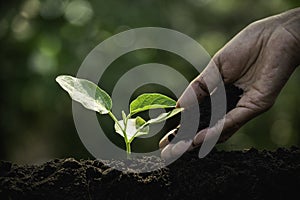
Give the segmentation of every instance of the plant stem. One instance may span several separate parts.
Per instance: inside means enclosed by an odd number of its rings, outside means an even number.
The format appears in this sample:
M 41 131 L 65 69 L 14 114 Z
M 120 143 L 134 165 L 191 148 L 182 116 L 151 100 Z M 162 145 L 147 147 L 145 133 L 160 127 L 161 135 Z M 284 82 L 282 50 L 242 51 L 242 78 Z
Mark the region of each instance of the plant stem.
M 131 149 L 130 142 L 126 142 L 126 146 L 127 156 L 128 158 L 131 153 Z
M 122 127 L 117 119 L 111 111 L 108 112 L 109 115 L 113 120 L 119 127 L 122 131 L 123 133 L 126 146 L 126 150 L 127 154 L 128 157 L 131 152 L 131 150 L 130 143 L 132 142 L 128 141 L 128 140 L 126 132 Z M 124 127 L 126 126 L 124 123 Z
M 128 120 L 131 116 L 130 115 L 130 113 L 126 118 L 124 122 L 125 127 L 124 128 L 125 133 L 127 129 Z

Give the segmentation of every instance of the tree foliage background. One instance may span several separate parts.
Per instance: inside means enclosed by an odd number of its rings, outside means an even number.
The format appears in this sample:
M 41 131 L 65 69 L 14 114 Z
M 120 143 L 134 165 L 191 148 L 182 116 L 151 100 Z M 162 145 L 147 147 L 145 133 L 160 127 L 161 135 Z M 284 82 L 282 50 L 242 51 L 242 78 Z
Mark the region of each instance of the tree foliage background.
M 72 117 L 71 100 L 55 82 L 55 77 L 60 74 L 70 74 L 74 75 L 85 57 L 96 45 L 112 35 L 131 28 L 155 26 L 169 28 L 185 33 L 199 42 L 212 55 L 243 28 L 253 21 L 300 6 L 300 2 L 296 0 L 272 0 L 268 1 L 260 0 L 183 0 L 113 0 L 109 1 L 99 0 L 28 0 L 16 1 L 1 2 L 0 11 L 0 83 L 1 91 L 0 158 L 20 163 L 38 163 L 56 157 L 64 157 L 71 156 L 79 158 L 92 158 L 83 146 L 76 132 Z M 271 110 L 250 122 L 229 140 L 217 147 L 228 150 L 255 147 L 261 149 L 271 149 L 300 144 L 299 104 L 300 100 L 299 86 L 300 72 L 296 70 Z M 129 65 L 134 63 L 133 59 L 138 59 L 142 63 L 148 63 L 153 57 L 145 56 L 130 56 L 122 58 L 122 65 Z M 155 57 L 170 65 L 178 63 L 174 57 L 162 54 Z

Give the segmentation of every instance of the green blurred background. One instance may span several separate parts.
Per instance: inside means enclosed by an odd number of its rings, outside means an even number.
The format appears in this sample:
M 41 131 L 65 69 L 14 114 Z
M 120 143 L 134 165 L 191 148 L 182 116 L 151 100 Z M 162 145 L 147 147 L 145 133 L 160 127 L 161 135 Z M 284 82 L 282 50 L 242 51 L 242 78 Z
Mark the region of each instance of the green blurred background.
M 73 122 L 70 97 L 55 83 L 55 77 L 60 74 L 70 74 L 75 75 L 85 56 L 99 43 L 112 35 L 131 28 L 154 26 L 170 28 L 186 34 L 198 41 L 212 55 L 244 27 L 254 21 L 293 8 L 300 6 L 300 2 L 296 0 L 243 0 L 163 0 L 159 1 L 139 0 L 106 1 L 102 0 L 89 1 L 85 0 L 33 0 L 1 2 L 0 11 L 0 68 L 1 94 L 0 159 L 10 160 L 19 163 L 39 163 L 55 157 L 61 157 L 92 158 L 80 141 Z M 224 144 L 217 147 L 228 150 L 255 147 L 261 149 L 274 149 L 278 147 L 287 147 L 300 144 L 300 124 L 298 120 L 300 109 L 300 93 L 298 92 L 300 73 L 295 72 L 282 92 L 276 103 L 272 109 L 249 123 Z M 158 52 L 146 52 L 142 55 L 124 56 L 120 65 L 130 65 L 136 58 L 139 63 L 147 63 L 151 61 L 162 62 L 172 66 L 171 64 L 184 65 L 185 61 L 180 62 L 166 53 Z

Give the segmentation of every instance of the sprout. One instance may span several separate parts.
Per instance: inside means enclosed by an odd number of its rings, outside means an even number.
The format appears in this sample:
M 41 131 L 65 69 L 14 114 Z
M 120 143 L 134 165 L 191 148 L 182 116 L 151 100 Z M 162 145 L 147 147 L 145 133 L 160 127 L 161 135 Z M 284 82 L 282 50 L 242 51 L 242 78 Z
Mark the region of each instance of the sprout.
M 67 91 L 72 99 L 78 102 L 88 109 L 94 111 L 98 112 L 100 114 L 108 114 L 112 118 L 115 123 L 114 127 L 116 132 L 122 136 L 126 145 L 126 151 L 128 155 L 131 153 L 131 142 L 137 137 L 148 134 L 150 129 L 148 125 L 162 122 L 172 117 L 181 112 L 184 108 L 175 108 L 176 105 L 176 101 L 164 95 L 157 93 L 148 93 L 138 96 L 135 100 L 130 103 L 130 112 L 127 116 L 123 110 L 122 113 L 122 120 L 118 120 L 115 116 L 111 111 L 112 107 L 112 99 L 107 93 L 92 82 L 87 80 L 83 79 L 76 78 L 68 75 L 61 75 L 56 78 L 56 80 L 63 89 Z M 140 116 L 132 117 L 140 112 L 152 109 L 157 109 L 159 108 L 174 108 L 174 109 L 166 113 L 163 113 L 153 119 L 146 121 Z

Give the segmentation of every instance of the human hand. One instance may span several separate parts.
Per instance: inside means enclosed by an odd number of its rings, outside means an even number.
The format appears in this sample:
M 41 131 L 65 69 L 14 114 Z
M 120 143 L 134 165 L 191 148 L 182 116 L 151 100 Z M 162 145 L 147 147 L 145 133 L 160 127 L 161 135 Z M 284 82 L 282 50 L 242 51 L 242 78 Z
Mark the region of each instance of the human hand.
M 224 84 L 233 84 L 244 91 L 235 108 L 228 112 L 223 119 L 224 125 L 219 138 L 218 142 L 224 142 L 230 137 L 242 126 L 250 120 L 269 109 L 274 103 L 281 90 L 295 69 L 300 63 L 300 7 L 253 23 L 248 26 L 238 34 L 230 41 L 215 55 L 201 74 L 193 80 L 179 99 L 176 106 L 187 108 L 192 107 L 189 92 L 192 90 L 196 95 L 200 103 L 205 96 L 209 95 L 207 84 L 216 85 L 217 77 L 215 69 L 221 74 Z M 219 128 L 217 123 L 212 127 L 204 129 L 198 132 L 192 141 L 180 141 L 174 144 L 169 141 L 176 135 L 176 131 L 172 131 L 162 138 L 160 142 L 160 148 L 164 148 L 161 153 L 163 158 L 169 158 L 181 155 L 184 151 L 193 149 L 202 145 L 204 139 L 217 134 Z M 204 152 L 200 157 L 205 156 L 208 152 Z

